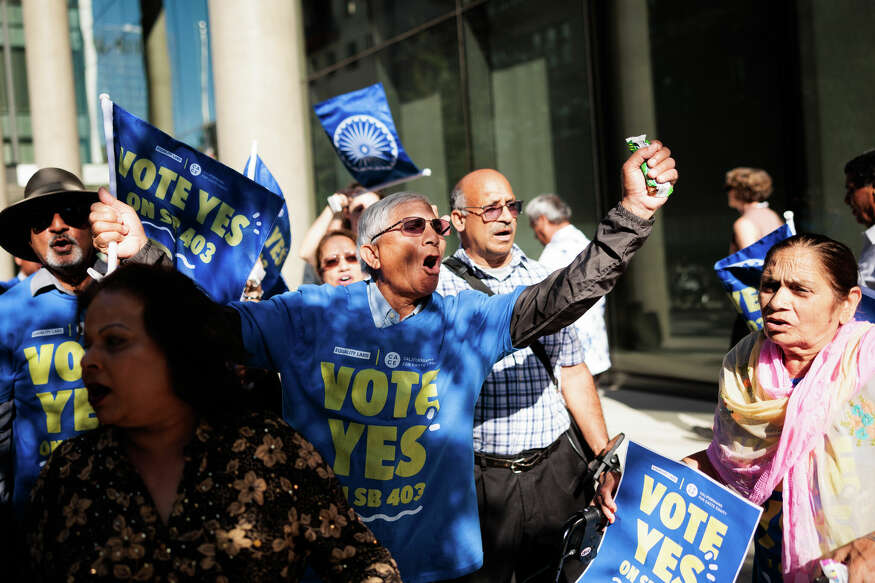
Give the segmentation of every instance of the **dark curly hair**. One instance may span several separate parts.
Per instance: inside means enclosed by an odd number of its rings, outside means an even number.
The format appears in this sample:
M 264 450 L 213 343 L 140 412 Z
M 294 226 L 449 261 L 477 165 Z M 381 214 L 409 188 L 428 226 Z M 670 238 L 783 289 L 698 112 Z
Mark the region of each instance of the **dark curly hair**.
M 238 364 L 244 362 L 245 354 L 238 330 L 233 330 L 233 319 L 228 318 L 224 308 L 214 302 L 188 277 L 172 268 L 137 264 L 125 264 L 108 276 L 90 286 L 78 299 L 80 318 L 98 295 L 104 292 L 125 293 L 137 299 L 143 304 L 143 321 L 146 332 L 165 354 L 175 393 L 201 415 L 211 418 L 240 413 L 241 409 L 248 409 Z
M 875 185 L 875 150 L 870 150 L 854 158 L 846 163 L 844 170 L 847 179 L 854 187 L 859 188 L 871 185 Z

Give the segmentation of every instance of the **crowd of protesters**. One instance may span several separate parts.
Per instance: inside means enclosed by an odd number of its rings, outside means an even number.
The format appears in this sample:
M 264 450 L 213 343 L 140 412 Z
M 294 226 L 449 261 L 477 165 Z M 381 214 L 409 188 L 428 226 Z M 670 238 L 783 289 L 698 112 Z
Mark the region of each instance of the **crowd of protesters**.
M 609 368 L 603 300 L 647 237 L 666 198 L 654 196 L 640 169 L 645 160 L 656 183 L 674 183 L 679 175 L 670 150 L 658 141 L 631 154 L 622 167 L 622 200 L 600 223 L 591 241 L 570 223 L 570 207 L 555 195 L 538 196 L 524 210 L 544 251 L 539 264 L 514 244 L 522 203 L 503 174 L 485 168 L 462 176 L 450 194 L 451 215 L 440 218 L 430 199 L 412 192 L 381 196 L 355 184 L 332 196 L 300 247 L 314 283 L 274 297 L 222 306 L 213 303 L 148 240 L 135 211 L 102 190 L 91 192 L 69 171 L 44 167 L 28 181 L 23 200 L 0 211 L 0 246 L 35 269 L 0 295 L 0 515 L 0 558 L 20 580 L 295 581 L 313 576 L 332 581 L 551 581 L 565 517 L 587 503 L 598 506 L 610 524 L 621 511 L 613 499 L 621 473 L 617 462 L 593 484 L 581 483 L 588 462 L 609 443 L 594 376 Z M 867 432 L 875 412 L 875 326 L 853 320 L 863 285 L 870 282 L 875 223 L 875 155 L 868 153 L 847 163 L 847 203 L 867 230 L 860 265 L 846 246 L 820 235 L 797 235 L 775 246 L 766 258 L 760 291 L 764 331 L 745 334 L 724 359 L 712 444 L 684 460 L 767 509 L 757 535 L 755 581 L 810 581 L 822 556 L 847 563 L 853 581 L 875 581 L 875 506 L 868 503 L 875 439 Z M 732 250 L 751 244 L 781 221 L 765 204 L 772 182 L 763 170 L 737 167 L 725 176 L 730 204 L 742 214 L 733 227 Z M 277 371 L 282 388 L 281 411 L 262 406 L 247 370 Z M 107 276 L 99 254 L 115 242 L 123 266 Z M 444 261 L 446 236 L 455 228 L 461 248 Z

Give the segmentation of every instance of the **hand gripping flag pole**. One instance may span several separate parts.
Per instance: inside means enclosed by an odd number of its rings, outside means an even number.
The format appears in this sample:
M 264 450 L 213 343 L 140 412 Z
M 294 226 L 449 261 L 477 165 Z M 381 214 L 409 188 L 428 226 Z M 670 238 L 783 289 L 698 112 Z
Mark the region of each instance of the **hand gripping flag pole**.
M 102 93 L 99 97 L 103 117 L 107 156 L 107 162 L 109 178 L 109 190 L 113 197 L 117 197 L 117 193 L 115 167 L 116 169 L 113 134 L 113 103 L 107 93 Z M 107 264 L 106 275 L 112 273 L 118 266 L 118 243 L 114 241 L 109 243 L 107 251 Z M 88 268 L 88 273 L 93 279 L 98 280 L 104 277 L 92 268 Z

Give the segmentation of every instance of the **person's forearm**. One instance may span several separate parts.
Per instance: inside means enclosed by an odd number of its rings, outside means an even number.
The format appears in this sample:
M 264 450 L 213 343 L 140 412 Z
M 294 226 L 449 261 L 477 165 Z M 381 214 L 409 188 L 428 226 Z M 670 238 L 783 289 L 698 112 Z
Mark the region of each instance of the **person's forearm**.
M 334 216 L 334 214 L 330 207 L 326 206 L 307 231 L 301 241 L 299 252 L 299 257 L 315 267 L 315 257 L 318 245 L 322 238 L 326 233 L 329 225 Z
M 580 429 L 584 439 L 591 450 L 597 453 L 602 451 L 608 443 L 608 434 L 600 400 L 593 377 L 584 363 L 580 365 L 562 368 L 560 380 L 562 393 L 567 407 L 577 425 Z
M 642 245 L 652 229 L 652 220 L 644 220 L 618 204 L 600 223 L 596 235 L 590 244 L 569 266 L 552 274 L 541 282 L 525 289 L 516 302 L 510 324 L 510 332 L 513 345 L 518 348 L 526 346 L 539 337 L 554 333 L 573 322 L 601 297 L 610 291 L 634 254 Z

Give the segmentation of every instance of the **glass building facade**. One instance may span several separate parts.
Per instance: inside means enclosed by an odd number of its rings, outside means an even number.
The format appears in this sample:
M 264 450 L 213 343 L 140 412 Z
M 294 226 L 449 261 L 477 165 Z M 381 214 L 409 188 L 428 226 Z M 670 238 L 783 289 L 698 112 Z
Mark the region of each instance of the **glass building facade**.
M 875 79 L 865 46 L 873 40 L 866 32 L 875 22 L 875 5 L 849 1 L 785 0 L 763 3 L 750 0 L 634 0 L 617 2 L 512 0 L 304 0 L 305 34 L 311 104 L 380 81 L 385 86 L 402 141 L 414 161 L 433 170 L 433 176 L 395 187 L 423 192 L 447 210 L 449 189 L 468 171 L 489 166 L 505 174 L 521 200 L 552 191 L 569 201 L 575 225 L 591 236 L 599 217 L 618 200 L 624 136 L 645 133 L 660 137 L 675 151 L 682 177 L 650 240 L 609 299 L 609 325 L 616 369 L 712 382 L 728 344 L 734 312 L 713 271 L 713 263 L 728 254 L 734 211 L 728 207 L 723 187 L 726 170 L 743 165 L 765 168 L 776 182 L 770 205 L 779 212 L 793 210 L 798 230 L 823 232 L 859 250 L 861 230 L 843 203 L 843 163 L 875 144 L 867 88 Z M 314 116 L 311 125 L 317 206 L 350 180 Z M 537 257 L 541 248 L 523 219 L 517 241 L 529 255 Z

